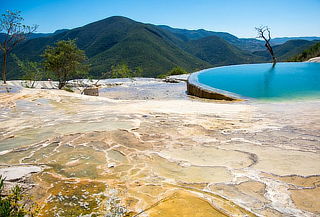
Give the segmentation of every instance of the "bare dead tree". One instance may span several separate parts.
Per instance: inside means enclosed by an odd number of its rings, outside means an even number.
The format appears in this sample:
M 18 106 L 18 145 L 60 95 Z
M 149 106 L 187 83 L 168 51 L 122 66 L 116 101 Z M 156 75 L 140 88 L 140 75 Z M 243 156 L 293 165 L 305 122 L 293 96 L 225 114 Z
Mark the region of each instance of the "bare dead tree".
M 268 26 L 260 26 L 255 28 L 258 34 L 257 38 L 260 38 L 264 39 L 265 43 L 265 47 L 267 48 L 269 52 L 272 57 L 273 63 L 275 65 L 277 60 L 276 59 L 276 58 L 273 51 L 271 44 L 270 46 L 271 35 L 270 30 Z
M 23 19 L 20 14 L 22 12 L 18 11 L 11 11 L 7 10 L 6 13 L 2 14 L 0 20 L 0 33 L 4 34 L 4 39 L 0 41 L 0 49 L 3 55 L 2 70 L 2 79 L 5 85 L 6 84 L 7 64 L 7 58 L 9 54 L 17 44 L 21 42 L 26 39 L 28 35 L 36 31 L 36 30 L 38 26 L 36 25 L 30 26 L 22 24 Z

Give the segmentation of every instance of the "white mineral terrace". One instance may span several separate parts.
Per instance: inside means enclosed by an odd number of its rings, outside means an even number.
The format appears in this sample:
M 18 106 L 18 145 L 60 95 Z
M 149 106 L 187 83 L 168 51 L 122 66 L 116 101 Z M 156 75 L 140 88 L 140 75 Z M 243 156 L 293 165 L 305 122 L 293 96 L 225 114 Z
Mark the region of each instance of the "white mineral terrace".
M 102 215 L 108 212 L 109 206 L 116 200 L 119 207 L 124 207 L 131 216 L 162 216 L 167 217 L 184 216 L 320 216 L 320 101 L 316 100 L 273 102 L 219 102 L 186 96 L 186 83 L 167 83 L 153 79 L 132 80 L 103 81 L 99 97 L 87 96 L 54 89 L 29 89 L 20 87 L 20 81 L 9 82 L 12 92 L 0 91 L 0 173 L 8 177 L 7 182 L 18 182 L 21 178 L 32 187 L 28 191 L 44 204 L 40 212 L 41 216 L 54 216 L 87 215 L 94 213 Z

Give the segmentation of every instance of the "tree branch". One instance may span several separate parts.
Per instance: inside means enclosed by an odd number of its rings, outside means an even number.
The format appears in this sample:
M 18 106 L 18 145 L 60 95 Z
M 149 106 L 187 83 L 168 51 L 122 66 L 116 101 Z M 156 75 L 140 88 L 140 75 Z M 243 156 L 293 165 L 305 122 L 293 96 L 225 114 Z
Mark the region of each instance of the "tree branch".
M 268 50 L 270 54 L 272 57 L 273 62 L 275 65 L 276 61 L 276 58 L 273 51 L 272 46 L 270 44 L 271 37 L 271 33 L 269 27 L 267 26 L 260 26 L 255 28 L 258 33 L 258 38 L 263 38 L 265 42 L 265 46 Z M 267 32 L 268 34 L 268 36 L 263 35 Z

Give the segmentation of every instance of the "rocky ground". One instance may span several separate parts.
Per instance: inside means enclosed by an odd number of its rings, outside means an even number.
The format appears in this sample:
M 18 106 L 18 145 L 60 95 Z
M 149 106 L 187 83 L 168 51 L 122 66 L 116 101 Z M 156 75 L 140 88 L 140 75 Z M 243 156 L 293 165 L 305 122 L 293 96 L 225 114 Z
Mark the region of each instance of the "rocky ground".
M 53 89 L 29 89 L 19 87 L 18 82 L 12 84 L 10 91 L 0 91 L 0 173 L 8 176 L 7 184 L 21 183 L 42 207 L 40 216 L 116 216 L 161 216 L 165 217 L 184 216 L 316 216 L 320 215 L 319 195 L 320 191 L 320 101 L 261 102 L 257 101 L 228 103 L 197 99 L 185 95 L 185 83 L 164 83 L 158 80 L 140 80 L 136 81 L 118 81 L 117 85 L 102 86 L 100 97 L 85 96 Z
M 306 62 L 320 62 L 320 57 L 315 57 L 310 59 Z

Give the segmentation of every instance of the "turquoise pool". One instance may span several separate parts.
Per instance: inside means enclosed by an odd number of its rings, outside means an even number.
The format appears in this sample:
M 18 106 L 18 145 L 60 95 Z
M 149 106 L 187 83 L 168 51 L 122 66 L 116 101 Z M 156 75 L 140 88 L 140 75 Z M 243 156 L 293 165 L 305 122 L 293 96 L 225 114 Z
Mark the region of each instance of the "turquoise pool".
M 244 98 L 269 99 L 285 99 L 308 98 L 320 98 L 320 63 L 277 63 L 273 68 L 272 64 L 267 63 L 265 64 L 251 64 L 227 66 L 214 68 L 205 70 L 192 74 L 189 80 L 206 89 L 228 93 L 232 95 L 237 95 Z

